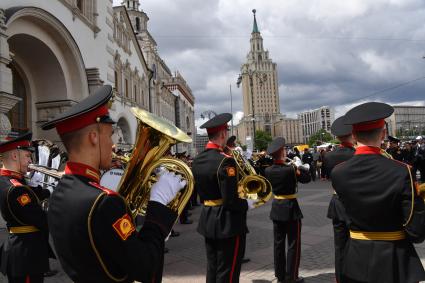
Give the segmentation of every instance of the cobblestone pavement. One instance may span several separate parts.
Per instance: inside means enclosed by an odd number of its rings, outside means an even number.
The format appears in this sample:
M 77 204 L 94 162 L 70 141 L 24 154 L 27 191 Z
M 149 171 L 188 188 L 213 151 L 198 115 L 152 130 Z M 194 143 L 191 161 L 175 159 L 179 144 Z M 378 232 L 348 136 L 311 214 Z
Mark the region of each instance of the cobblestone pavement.
M 318 181 L 299 186 L 299 200 L 304 216 L 302 224 L 302 248 L 300 272 L 300 276 L 304 277 L 306 283 L 314 283 L 335 282 L 334 275 L 334 253 L 331 221 L 325 217 L 331 193 L 330 183 L 326 181 Z M 165 256 L 165 262 L 163 282 L 182 282 L 186 283 L 199 282 L 205 282 L 206 266 L 206 257 L 203 239 L 196 231 L 197 221 L 200 211 L 200 207 L 196 207 L 192 212 L 193 224 L 187 225 L 176 224 L 175 230 L 181 233 L 179 237 L 171 238 L 166 244 L 170 251 Z M 256 283 L 277 282 L 274 276 L 273 265 L 273 240 L 272 223 L 269 219 L 270 203 L 248 212 L 248 225 L 250 232 L 247 237 L 247 247 L 246 256 L 252 260 L 242 266 L 240 282 L 252 282 Z M 61 270 L 56 277 L 46 278 L 45 283 L 72 283 Z M 425 244 L 415 246 L 423 262 L 425 262 Z M 52 268 L 61 269 L 57 261 L 51 261 Z M 0 228 L 0 242 L 6 235 L 6 231 Z M 5 278 L 0 276 L 0 282 L 6 282 Z

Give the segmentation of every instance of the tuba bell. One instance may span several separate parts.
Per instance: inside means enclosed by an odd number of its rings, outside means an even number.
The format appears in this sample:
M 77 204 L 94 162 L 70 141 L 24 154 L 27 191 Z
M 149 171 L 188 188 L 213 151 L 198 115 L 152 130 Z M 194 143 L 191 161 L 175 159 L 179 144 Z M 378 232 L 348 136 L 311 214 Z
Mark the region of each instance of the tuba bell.
M 272 187 L 270 183 L 266 178 L 262 176 L 257 174 L 255 170 L 251 165 L 248 160 L 243 157 L 240 151 L 236 150 L 230 150 L 230 153 L 235 160 L 237 165 L 239 178 L 238 185 L 238 191 L 241 198 L 257 200 L 257 202 L 253 206 L 258 207 L 266 203 L 270 198 L 272 194 Z
M 133 106 L 131 110 L 138 122 L 136 140 L 131 155 L 126 160 L 127 165 L 123 175 L 118 186 L 118 193 L 125 198 L 131 210 L 133 218 L 139 214 L 145 214 L 150 195 L 151 187 L 158 179 L 155 171 L 160 167 L 166 168 L 169 171 L 181 175 L 186 181 L 186 185 L 167 206 L 180 215 L 193 192 L 194 181 L 191 169 L 183 162 L 175 158 L 163 158 L 172 146 L 178 142 L 191 143 L 192 139 L 178 128 L 167 121 L 151 113 Z

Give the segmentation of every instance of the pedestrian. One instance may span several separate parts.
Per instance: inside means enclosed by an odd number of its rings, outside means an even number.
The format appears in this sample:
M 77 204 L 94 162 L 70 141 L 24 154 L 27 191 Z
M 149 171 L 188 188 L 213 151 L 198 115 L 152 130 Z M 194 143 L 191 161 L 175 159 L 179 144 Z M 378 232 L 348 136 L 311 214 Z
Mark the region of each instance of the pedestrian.
M 222 113 L 210 119 L 200 127 L 207 130 L 209 140 L 204 151 L 193 159 L 193 173 L 198 192 L 204 204 L 200 216 L 197 231 L 204 237 L 207 256 L 207 272 L 206 283 L 227 282 L 239 282 L 242 259 L 244 253 L 247 229 L 246 222 L 246 216 L 248 208 L 253 208 L 256 201 L 238 198 L 238 174 L 236 161 L 229 155 L 225 154 L 223 150 L 227 140 L 228 130 L 228 123 L 232 118 L 231 113 Z
M 349 231 L 348 227 L 349 223 L 349 219 L 346 215 L 345 209 L 334 190 L 334 193 L 331 199 L 328 210 L 327 217 L 332 219 L 334 238 L 335 264 L 335 275 L 337 283 L 342 282 L 341 271 L 343 264 L 344 250 L 349 237 Z M 331 133 L 342 143 L 335 150 L 325 155 L 325 167 L 321 170 L 325 170 L 327 175 L 332 179 L 332 171 L 336 165 L 346 161 L 353 156 L 355 151 L 354 146 L 354 140 L 352 136 L 352 125 L 344 125 L 344 115 L 334 121 L 331 127 Z
M 309 166 L 310 174 L 313 182 L 314 180 L 315 182 L 315 173 L 316 169 L 314 163 L 314 159 L 312 154 L 307 147 L 306 149 L 305 147 L 304 151 L 304 155 L 303 153 L 302 160 L 303 164 L 308 164 Z
M 353 134 L 358 146 L 353 157 L 335 167 L 332 171 L 332 185 L 345 208 L 347 216 L 350 220 L 349 228 L 350 238 L 346 245 L 342 270 L 342 283 L 360 282 L 411 283 L 425 280 L 425 272 L 413 245 L 424 240 L 425 215 L 424 202 L 417 194 L 409 166 L 396 160 L 384 156 L 381 151 L 380 145 L 386 134 L 385 121 L 394 111 L 393 107 L 384 103 L 370 102 L 355 107 L 346 113 L 344 123 L 353 126 Z
M 48 214 L 49 227 L 59 260 L 65 272 L 75 283 L 98 282 L 132 282 L 136 280 L 144 282 L 161 282 L 164 247 L 164 241 L 176 220 L 177 214 L 166 206 L 186 183 L 178 176 L 164 170 L 156 183 L 152 186 L 144 224 L 141 230 L 137 231 L 127 203 L 120 195 L 99 185 L 100 170 L 108 170 L 111 164 L 112 148 L 113 121 L 110 117 L 107 105 L 112 95 L 112 87 L 108 85 L 98 88 L 96 92 L 42 126 L 45 131 L 55 127 L 69 155 L 64 175 L 59 182 L 51 197 Z
M 303 216 L 297 200 L 298 182 L 305 183 L 310 182 L 311 178 L 309 172 L 302 167 L 298 168 L 292 164 L 285 163 L 286 158 L 285 139 L 277 136 L 267 148 L 267 153 L 273 157 L 274 164 L 265 170 L 265 175 L 271 184 L 274 197 L 270 214 L 270 218 L 273 222 L 274 246 L 274 263 L 275 275 L 279 282 L 293 283 L 298 282 L 304 282 L 303 278 L 299 276 L 299 267 L 301 255 L 301 220 Z M 286 241 L 288 241 L 288 247 L 286 253 Z
M 399 145 L 400 141 L 398 138 L 390 136 L 388 136 L 389 143 L 389 147 L 385 151 L 391 155 L 393 159 L 400 161 L 404 160 L 403 159 L 403 156 L 402 151 Z

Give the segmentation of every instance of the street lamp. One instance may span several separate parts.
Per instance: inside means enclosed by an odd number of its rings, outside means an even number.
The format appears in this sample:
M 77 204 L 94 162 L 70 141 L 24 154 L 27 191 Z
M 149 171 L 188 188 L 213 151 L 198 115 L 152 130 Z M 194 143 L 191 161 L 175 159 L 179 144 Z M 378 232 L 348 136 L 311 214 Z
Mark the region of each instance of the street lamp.
M 267 75 L 263 73 L 259 73 L 250 69 L 249 70 L 244 72 L 238 76 L 237 83 L 236 83 L 238 88 L 239 88 L 242 81 L 242 76 L 244 75 L 248 75 L 250 87 L 251 97 L 252 116 L 253 130 L 253 135 L 252 139 L 253 143 L 253 150 L 255 147 L 255 138 L 256 134 L 255 117 L 254 101 L 253 84 L 253 78 L 254 74 L 255 74 L 260 85 L 261 87 L 267 78 Z

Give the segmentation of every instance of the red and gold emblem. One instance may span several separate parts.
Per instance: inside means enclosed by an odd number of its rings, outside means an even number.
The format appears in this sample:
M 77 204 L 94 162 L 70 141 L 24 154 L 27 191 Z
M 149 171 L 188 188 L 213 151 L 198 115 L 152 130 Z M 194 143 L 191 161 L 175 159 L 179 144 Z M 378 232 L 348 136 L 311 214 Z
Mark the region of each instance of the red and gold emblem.
M 31 199 L 27 193 L 26 193 L 22 195 L 17 198 L 18 201 L 21 206 L 24 206 L 31 202 Z
M 132 220 L 128 214 L 125 214 L 125 215 L 117 220 L 113 225 L 114 230 L 115 230 L 120 237 L 121 239 L 125 241 L 132 233 L 135 229 Z
M 236 171 L 234 167 L 227 167 L 227 175 L 230 176 L 234 176 L 236 175 Z

